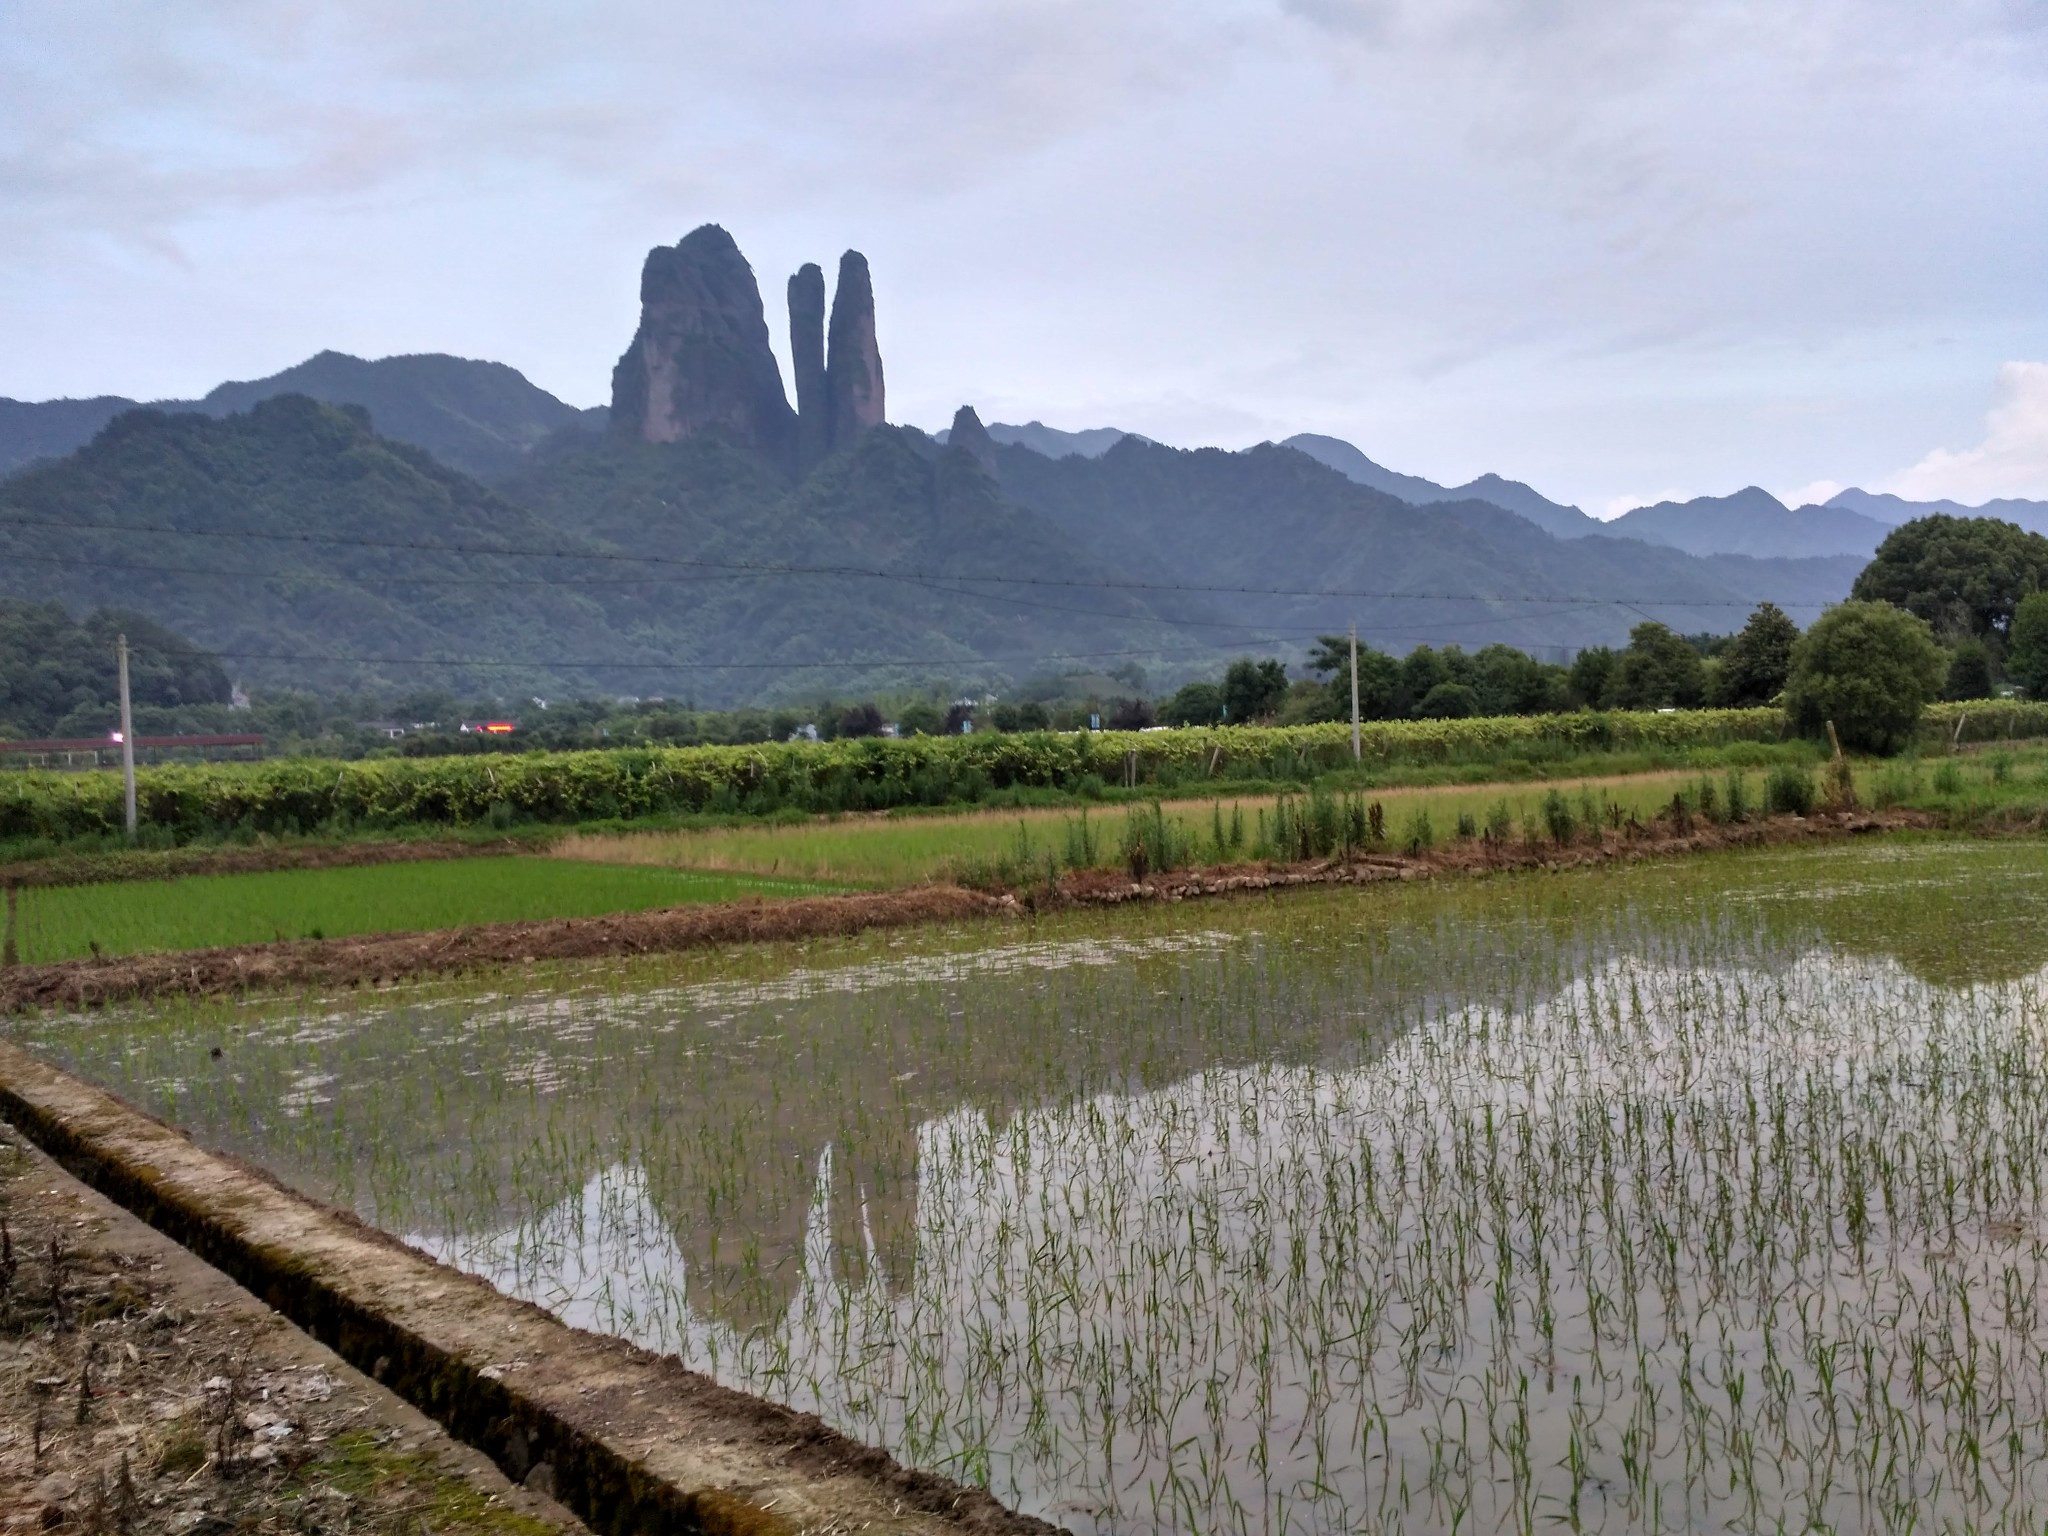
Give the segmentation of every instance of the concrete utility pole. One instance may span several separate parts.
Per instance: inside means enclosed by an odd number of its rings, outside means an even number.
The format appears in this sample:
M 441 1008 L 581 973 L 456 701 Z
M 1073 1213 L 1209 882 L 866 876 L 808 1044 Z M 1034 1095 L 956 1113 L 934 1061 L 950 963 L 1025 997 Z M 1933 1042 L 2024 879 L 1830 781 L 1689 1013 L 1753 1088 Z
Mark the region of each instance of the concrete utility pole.
M 119 704 L 125 803 L 125 826 L 127 838 L 132 842 L 137 834 L 137 806 L 134 743 L 130 697 L 128 644 L 124 633 L 117 637 Z
M 1355 622 L 1351 625 L 1350 634 L 1351 742 L 1355 764 L 1362 759 L 1360 728 L 1357 630 Z

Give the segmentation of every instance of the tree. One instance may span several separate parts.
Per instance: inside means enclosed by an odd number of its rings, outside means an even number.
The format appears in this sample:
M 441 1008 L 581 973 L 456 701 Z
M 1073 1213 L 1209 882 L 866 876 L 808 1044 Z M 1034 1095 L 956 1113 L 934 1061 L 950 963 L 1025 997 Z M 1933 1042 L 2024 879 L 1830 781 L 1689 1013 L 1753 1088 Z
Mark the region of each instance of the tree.
M 1647 621 L 1631 629 L 1629 647 L 1620 655 L 1610 686 L 1613 703 L 1622 709 L 1697 708 L 1704 700 L 1706 678 L 1702 657 L 1694 647 L 1662 623 Z
M 1600 646 L 1581 650 L 1572 662 L 1567 674 L 1568 688 L 1573 700 L 1581 707 L 1587 709 L 1602 709 L 1608 707 L 1620 655 L 1610 647 Z
M 1881 753 L 1894 752 L 1910 742 L 1917 729 L 1923 707 L 1942 686 L 1947 660 L 1924 619 L 1889 604 L 1852 599 L 1827 610 L 1795 645 L 1786 691 L 1786 705 L 1797 729 L 1816 736 L 1832 721 L 1845 748 Z
M 1568 677 L 1563 668 L 1545 664 L 1514 647 L 1495 642 L 1473 654 L 1470 683 L 1477 695 L 1478 713 L 1488 715 L 1523 715 L 1555 712 L 1565 707 Z
M 16 731 L 36 736 L 56 729 L 67 719 L 83 733 L 98 734 L 116 721 L 117 675 L 116 636 L 125 632 L 130 643 L 131 699 L 138 709 L 228 703 L 230 695 L 229 677 L 215 658 L 200 651 L 191 641 L 138 613 L 102 609 L 75 623 L 60 604 L 0 598 L 0 720 Z
M 879 736 L 885 723 L 880 710 L 872 701 L 848 707 L 839 718 L 837 735 L 844 738 L 859 738 Z
M 1164 723 L 1173 726 L 1200 726 L 1217 724 L 1223 717 L 1223 692 L 1215 682 L 1197 681 L 1182 686 L 1162 706 L 1160 716 Z
M 1973 639 L 1964 639 L 1957 644 L 1950 656 L 1942 696 L 1950 700 L 1968 700 L 1990 698 L 1994 691 L 1994 679 L 1991 653 L 1983 642 Z
M 2019 684 L 2029 698 L 2048 698 L 2048 592 L 2034 592 L 2024 597 L 2017 606 L 2007 641 L 2006 671 L 2009 678 Z
M 1258 661 L 1245 657 L 1232 662 L 1226 671 L 1221 690 L 1226 719 L 1232 724 L 1244 724 L 1269 717 L 1277 710 L 1287 690 L 1287 679 L 1284 664 L 1274 659 Z
M 900 735 L 937 735 L 946 733 L 947 722 L 945 715 L 932 704 L 920 701 L 906 707 L 899 713 L 898 724 Z
M 1938 633 L 2001 642 L 2020 601 L 2028 594 L 2048 586 L 2048 539 L 1998 519 L 1934 515 L 1902 524 L 1887 536 L 1852 587 L 1852 599 L 1893 603 L 1920 617 Z
M 1479 714 L 1479 697 L 1477 691 L 1469 685 L 1455 682 L 1443 682 L 1435 685 L 1417 704 L 1414 711 L 1416 717 L 1426 719 L 1446 719 L 1469 718 Z
M 1716 702 L 1731 707 L 1767 706 L 1784 688 L 1789 674 L 1792 649 L 1800 636 L 1797 625 L 1775 604 L 1765 602 L 1755 609 L 1744 626 L 1721 651 Z
M 1105 722 L 1108 729 L 1122 731 L 1144 730 L 1154 724 L 1154 713 L 1150 702 L 1141 697 L 1129 697 L 1114 701 Z

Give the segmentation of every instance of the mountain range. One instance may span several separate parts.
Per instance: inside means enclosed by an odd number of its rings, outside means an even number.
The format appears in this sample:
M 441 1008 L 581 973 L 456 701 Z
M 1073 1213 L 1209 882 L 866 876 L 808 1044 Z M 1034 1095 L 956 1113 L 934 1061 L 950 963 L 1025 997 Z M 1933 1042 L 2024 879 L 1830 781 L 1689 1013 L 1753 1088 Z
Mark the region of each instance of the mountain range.
M 725 701 L 862 693 L 943 678 L 956 687 L 1006 688 L 1030 674 L 1139 664 L 1161 686 L 1246 652 L 1300 656 L 1316 634 L 1358 623 L 1362 639 L 1398 651 L 1422 643 L 1505 641 L 1552 656 L 1618 640 L 1646 616 L 1688 631 L 1733 629 L 1763 599 L 1806 619 L 1842 597 L 1888 525 L 1920 514 L 1914 505 L 1848 491 L 1825 507 L 1788 509 L 1760 490 L 1641 509 L 1607 524 L 1495 474 L 1451 488 L 1384 468 L 1343 440 L 1307 434 L 1241 451 L 1171 448 L 1130 433 L 983 422 L 965 406 L 943 433 L 889 424 L 872 284 L 859 252 L 841 256 L 828 316 L 823 268 L 807 263 L 786 285 L 795 402 L 785 390 L 756 276 L 725 230 L 707 225 L 645 261 L 640 325 L 615 368 L 610 406 L 579 410 L 503 365 L 429 354 L 367 361 L 328 351 L 280 374 L 145 409 L 117 398 L 1 405 L 0 594 L 143 611 L 217 652 L 245 680 L 273 685 L 441 685 L 500 694 L 566 688 Z M 2000 504 L 2027 518 L 2048 513 L 2043 504 Z

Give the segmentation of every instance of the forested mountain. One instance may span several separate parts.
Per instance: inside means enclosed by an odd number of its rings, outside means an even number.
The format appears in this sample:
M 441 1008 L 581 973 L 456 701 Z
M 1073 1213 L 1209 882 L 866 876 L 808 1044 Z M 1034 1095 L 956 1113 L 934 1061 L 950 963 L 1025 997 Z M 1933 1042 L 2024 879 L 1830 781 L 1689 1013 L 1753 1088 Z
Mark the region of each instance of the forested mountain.
M 1861 561 L 1703 560 L 1629 540 L 1564 540 L 1489 502 L 1469 500 L 1413 504 L 1357 483 L 1294 449 L 1268 444 L 1240 452 L 1174 449 L 1128 437 L 1097 459 L 1049 459 L 1013 445 L 996 449 L 996 470 L 1006 492 L 1120 563 L 1165 584 L 1237 589 L 1207 595 L 1237 622 L 1286 630 L 1334 629 L 1355 621 L 1375 645 L 1400 650 L 1417 643 L 1505 641 L 1539 651 L 1617 642 L 1646 614 L 1684 630 L 1733 628 L 1755 602 L 1768 598 L 1807 616 L 1844 595 Z M 1272 589 L 1361 591 L 1359 598 L 1278 595 Z
M 433 679 L 472 692 L 539 685 L 575 671 L 595 682 L 633 675 L 563 667 L 564 657 L 665 662 L 674 656 L 661 637 L 621 634 L 611 622 L 603 598 L 589 587 L 517 584 L 555 575 L 586 577 L 610 570 L 607 563 L 496 557 L 471 551 L 523 547 L 591 549 L 412 447 L 377 437 L 363 413 L 284 395 L 227 418 L 143 410 L 117 417 L 85 449 L 65 460 L 33 466 L 0 483 L 0 578 L 6 596 L 54 598 L 76 613 L 108 604 L 141 611 L 217 653 L 243 678 L 322 685 L 369 682 L 403 687 L 419 678 L 418 659 L 437 658 Z
M 146 613 L 216 652 L 249 681 L 401 687 L 422 682 L 509 696 L 569 688 L 726 701 L 898 686 L 943 675 L 963 687 L 1000 687 L 1042 670 L 1135 660 L 1163 679 L 1244 651 L 1297 654 L 1316 632 L 1353 622 L 1378 646 L 1503 640 L 1539 651 L 1618 641 L 1646 612 L 1684 630 L 1729 629 L 1765 597 L 1804 617 L 1845 592 L 1860 562 L 1701 559 L 1623 539 L 1558 540 L 1519 516 L 1476 500 L 1415 506 L 1366 488 L 1287 448 L 1179 451 L 1128 436 L 1099 457 L 1051 459 L 1016 445 L 942 446 L 912 429 L 874 427 L 802 478 L 711 433 L 664 444 L 605 434 L 565 437 L 494 491 L 373 430 L 364 414 L 285 395 L 229 418 L 141 410 L 116 419 L 84 451 L 0 481 L 0 593 L 60 600 L 76 613 L 111 604 Z M 1273 595 L 1274 588 L 1374 593 L 1356 598 Z
M 907 430 L 877 427 L 794 486 L 773 465 L 711 437 L 654 445 L 604 436 L 545 458 L 501 495 L 372 430 L 364 413 L 284 395 L 227 419 L 140 410 L 117 418 L 84 451 L 0 481 L 0 593 L 56 599 L 77 612 L 112 603 L 149 613 L 222 657 L 238 676 L 254 681 L 397 687 L 428 683 L 503 697 L 564 689 L 693 697 L 705 702 L 890 686 L 942 676 L 985 687 L 1065 659 L 1177 656 L 1205 639 L 1155 616 L 1142 593 L 1041 591 L 971 581 L 978 574 L 1058 582 L 1079 575 L 1117 580 L 1118 570 L 1046 520 L 1007 502 L 976 458 Z
M 224 416 L 290 392 L 331 404 L 359 406 L 368 410 L 380 435 L 427 449 L 445 464 L 486 480 L 512 471 L 550 434 L 577 427 L 602 425 L 605 411 L 570 407 L 506 365 L 432 353 L 367 360 L 327 351 L 263 380 L 223 383 L 201 400 L 157 402 L 154 409 Z M 85 400 L 61 400 L 33 403 L 0 399 L 0 475 L 37 459 L 60 457 L 82 447 L 115 416 L 138 407 L 139 402 L 108 396 Z

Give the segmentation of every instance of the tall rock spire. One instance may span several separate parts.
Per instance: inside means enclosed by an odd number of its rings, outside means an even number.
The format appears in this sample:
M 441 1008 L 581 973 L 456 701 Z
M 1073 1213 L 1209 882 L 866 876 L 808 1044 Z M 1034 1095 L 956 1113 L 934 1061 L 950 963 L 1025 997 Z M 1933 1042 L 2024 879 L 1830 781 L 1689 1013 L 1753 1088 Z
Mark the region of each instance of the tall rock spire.
M 992 473 L 996 462 L 995 442 L 971 405 L 963 405 L 957 410 L 947 437 L 947 447 L 962 449 Z
M 826 301 L 825 282 L 821 267 L 809 262 L 789 279 L 787 295 L 794 380 L 798 411 L 797 459 L 799 472 L 806 472 L 826 455 L 830 447 L 825 341 Z
M 866 258 L 859 252 L 848 250 L 841 258 L 831 311 L 826 382 L 829 449 L 840 449 L 866 430 L 883 423 L 885 403 L 882 365 L 878 348 L 872 286 Z
M 795 458 L 796 424 L 770 344 L 761 297 L 752 270 L 727 231 L 707 223 L 673 246 L 651 250 L 642 271 L 640 328 L 613 372 L 612 430 L 649 442 L 673 442 L 711 431 L 787 465 Z

